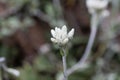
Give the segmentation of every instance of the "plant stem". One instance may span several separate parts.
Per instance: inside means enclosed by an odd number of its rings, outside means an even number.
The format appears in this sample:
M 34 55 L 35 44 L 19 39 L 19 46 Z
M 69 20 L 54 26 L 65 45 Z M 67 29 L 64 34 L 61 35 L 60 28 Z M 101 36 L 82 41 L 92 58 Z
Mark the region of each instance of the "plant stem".
M 68 80 L 67 77 L 68 77 L 67 74 L 67 69 L 66 58 L 67 54 L 66 56 L 66 52 L 63 48 L 63 57 L 62 55 L 63 66 L 64 78 L 64 80 Z
M 87 46 L 84 53 L 82 58 L 80 59 L 78 63 L 77 63 L 69 69 L 68 68 L 67 73 L 66 70 L 64 71 L 65 73 L 64 72 L 65 75 L 63 76 L 61 74 L 60 79 L 62 80 L 66 80 L 64 77 L 66 77 L 66 75 L 67 74 L 67 77 L 72 74 L 74 72 L 78 70 L 78 69 L 82 69 L 85 67 L 83 65 L 86 61 L 90 55 L 91 51 L 95 38 L 95 37 L 97 33 L 98 26 L 99 22 L 99 15 L 97 14 L 92 14 L 91 23 L 91 31 L 90 35 Z M 64 63 L 64 62 L 63 61 L 63 63 Z
M 78 63 L 77 63 L 69 69 L 67 71 L 67 76 L 68 76 L 74 72 L 79 69 L 82 69 L 83 67 L 84 62 L 85 63 L 89 56 L 91 52 L 92 47 L 94 42 L 97 31 L 99 22 L 99 16 L 97 14 L 93 14 L 91 20 L 91 31 L 90 35 L 87 46 L 84 53 L 82 58 L 80 59 Z
M 91 52 L 92 47 L 94 42 L 97 31 L 98 24 L 99 20 L 97 19 L 99 19 L 97 14 L 93 14 L 92 16 L 91 23 L 91 31 L 90 38 L 89 38 L 87 46 L 82 58 L 79 62 L 80 63 L 84 63 L 87 59 L 89 56 Z

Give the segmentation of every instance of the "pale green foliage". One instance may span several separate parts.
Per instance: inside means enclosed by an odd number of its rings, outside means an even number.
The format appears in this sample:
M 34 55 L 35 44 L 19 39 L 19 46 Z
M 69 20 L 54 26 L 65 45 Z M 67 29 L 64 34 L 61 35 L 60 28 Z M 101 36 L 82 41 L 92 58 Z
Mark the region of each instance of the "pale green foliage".
M 24 65 L 22 69 L 21 67 L 20 73 L 21 71 L 21 75 L 19 79 L 20 80 L 55 80 L 53 79 L 55 78 L 50 75 L 56 73 L 54 72 L 55 70 L 55 64 L 51 65 L 52 64 L 46 57 L 42 56 L 43 57 L 38 57 L 34 62 L 32 66 L 26 63 Z

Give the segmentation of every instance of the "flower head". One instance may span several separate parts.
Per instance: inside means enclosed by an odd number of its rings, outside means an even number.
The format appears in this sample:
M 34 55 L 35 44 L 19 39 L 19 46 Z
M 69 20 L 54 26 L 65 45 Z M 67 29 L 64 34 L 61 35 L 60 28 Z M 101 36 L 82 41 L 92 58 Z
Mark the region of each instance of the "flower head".
M 70 39 L 73 37 L 74 33 L 74 29 L 70 29 L 72 30 L 68 33 L 67 32 L 67 27 L 65 25 L 61 28 L 57 28 L 56 26 L 54 31 L 52 28 L 51 32 L 52 36 L 51 41 L 54 43 L 56 43 L 60 45 L 65 45 L 69 40 Z
M 90 13 L 92 13 L 102 11 L 106 9 L 109 2 L 108 0 L 87 0 L 86 2 L 86 6 L 87 6 Z

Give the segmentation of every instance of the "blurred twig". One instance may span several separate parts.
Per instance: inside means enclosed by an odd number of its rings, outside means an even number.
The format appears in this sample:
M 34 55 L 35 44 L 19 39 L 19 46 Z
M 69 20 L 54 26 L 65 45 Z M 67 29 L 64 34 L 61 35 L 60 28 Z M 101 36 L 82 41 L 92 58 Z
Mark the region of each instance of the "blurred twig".
M 33 12 L 32 11 L 31 15 L 35 16 L 44 21 L 48 23 L 52 22 L 51 21 L 51 20 L 50 16 L 49 16 L 41 11 L 42 10 L 38 10 Z
M 61 3 L 60 5 L 60 0 L 53 0 L 53 3 L 54 7 L 60 9 L 58 10 L 62 10 Z
M 13 8 L 14 7 L 10 8 L 0 13 L 0 18 L 4 18 L 9 17 L 9 16 L 14 14 L 20 10 L 22 8 L 20 7 L 15 7 Z

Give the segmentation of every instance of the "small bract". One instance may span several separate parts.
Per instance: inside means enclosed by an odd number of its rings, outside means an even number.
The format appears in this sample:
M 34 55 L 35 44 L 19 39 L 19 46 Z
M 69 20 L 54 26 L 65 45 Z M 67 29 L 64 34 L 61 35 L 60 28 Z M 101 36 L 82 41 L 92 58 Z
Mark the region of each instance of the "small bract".
M 74 28 L 72 29 L 71 30 L 68 34 L 67 32 L 67 28 L 65 24 L 62 28 L 55 27 L 55 30 L 52 29 L 51 32 L 52 36 L 51 40 L 52 42 L 57 44 L 60 45 L 66 45 L 64 44 L 68 43 L 69 39 L 71 39 L 73 37 L 74 33 Z

